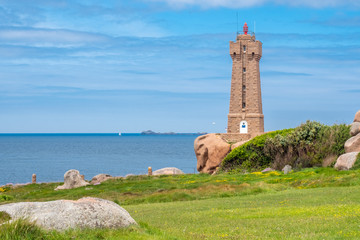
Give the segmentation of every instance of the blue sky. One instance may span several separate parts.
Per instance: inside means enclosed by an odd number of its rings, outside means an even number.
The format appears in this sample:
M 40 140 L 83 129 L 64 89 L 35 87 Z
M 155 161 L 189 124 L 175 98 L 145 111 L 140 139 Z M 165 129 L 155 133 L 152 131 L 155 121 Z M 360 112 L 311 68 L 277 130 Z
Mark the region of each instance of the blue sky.
M 263 55 L 260 66 L 266 131 L 294 127 L 309 119 L 329 124 L 351 122 L 356 111 L 360 109 L 360 2 L 356 0 L 292 0 L 135 0 L 131 1 L 59 0 L 55 1 L 41 0 L 0 0 L 0 133 L 62 132 L 138 132 L 149 129 L 156 131 L 197 132 L 224 132 L 227 124 L 231 75 L 231 59 L 229 55 L 229 41 L 236 39 L 237 13 L 240 28 L 246 20 L 252 32 L 256 21 L 256 38 L 263 42 Z

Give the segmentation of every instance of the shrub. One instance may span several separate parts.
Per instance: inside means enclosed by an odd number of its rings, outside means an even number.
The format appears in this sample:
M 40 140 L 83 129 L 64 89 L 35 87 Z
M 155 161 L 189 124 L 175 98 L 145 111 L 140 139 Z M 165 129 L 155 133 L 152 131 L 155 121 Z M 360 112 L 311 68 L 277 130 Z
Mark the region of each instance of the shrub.
M 280 130 L 263 134 L 254 138 L 246 143 L 236 148 L 228 154 L 222 162 L 221 169 L 226 171 L 233 170 L 239 168 L 252 171 L 264 166 L 268 166 L 271 162 L 271 157 L 265 154 L 264 149 L 265 143 L 267 139 L 276 137 L 277 136 L 285 136 L 291 133 L 295 129 L 283 129 L 285 130 Z
M 3 201 L 9 201 L 13 199 L 13 197 L 9 195 L 1 194 L 0 197 L 0 202 Z
M 238 168 L 249 171 L 252 171 L 271 166 L 272 167 L 279 170 L 288 164 L 296 168 L 310 167 L 315 166 L 320 166 L 325 158 L 329 156 L 338 156 L 344 153 L 344 144 L 346 140 L 350 138 L 349 127 L 344 124 L 339 125 L 327 126 L 315 121 L 308 121 L 294 129 L 288 129 L 267 133 L 260 136 L 256 137 L 243 145 L 233 150 L 223 161 L 221 166 L 222 170 L 228 171 Z

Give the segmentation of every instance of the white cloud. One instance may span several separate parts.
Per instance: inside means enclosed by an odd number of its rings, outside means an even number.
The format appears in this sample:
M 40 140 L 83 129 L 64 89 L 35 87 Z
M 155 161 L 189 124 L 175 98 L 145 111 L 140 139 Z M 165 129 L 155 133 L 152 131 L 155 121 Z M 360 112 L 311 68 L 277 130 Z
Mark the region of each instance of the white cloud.
M 66 30 L 59 30 L 37 29 L 25 29 L 21 28 L 19 29 L 14 28 L 10 29 L 0 29 L 0 44 L 17 45 L 31 46 L 52 47 L 65 47 L 80 46 L 85 44 L 94 43 L 99 43 L 105 41 L 106 37 L 100 35 L 81 32 L 70 31 Z
M 272 4 L 288 6 L 299 6 L 315 8 L 334 7 L 340 6 L 351 7 L 360 7 L 360 0 L 143 0 L 149 2 L 149 1 L 156 2 L 164 2 L 173 7 L 178 8 L 183 8 L 189 6 L 199 6 L 203 8 L 214 8 L 218 7 L 235 8 L 240 8 L 247 7 L 258 6 L 266 4 Z

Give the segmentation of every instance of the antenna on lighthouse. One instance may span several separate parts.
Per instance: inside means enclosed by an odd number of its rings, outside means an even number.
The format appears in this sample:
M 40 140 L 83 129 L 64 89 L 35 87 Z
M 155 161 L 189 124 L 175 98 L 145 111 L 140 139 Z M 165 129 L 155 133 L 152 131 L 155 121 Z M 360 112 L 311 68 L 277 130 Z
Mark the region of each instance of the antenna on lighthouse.
M 240 33 L 239 32 L 238 25 L 238 12 L 236 13 L 237 23 L 237 33 L 236 34 Z

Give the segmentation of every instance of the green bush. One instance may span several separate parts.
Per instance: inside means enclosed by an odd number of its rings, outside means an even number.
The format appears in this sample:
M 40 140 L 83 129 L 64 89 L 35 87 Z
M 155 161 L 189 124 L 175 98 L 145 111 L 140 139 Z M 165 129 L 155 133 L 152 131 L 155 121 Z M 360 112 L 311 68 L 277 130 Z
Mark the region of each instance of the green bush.
M 244 144 L 236 148 L 228 154 L 222 162 L 221 169 L 226 171 L 233 170 L 240 168 L 245 170 L 249 170 L 251 171 L 260 168 L 264 166 L 268 166 L 271 162 L 271 157 L 265 154 L 264 149 L 265 144 L 266 140 L 276 137 L 280 137 L 285 136 L 289 134 L 295 130 L 293 129 L 283 129 L 285 130 L 280 130 L 272 132 L 267 133 L 256 137 Z
M 1 194 L 0 197 L 0 202 L 4 201 L 8 201 L 13 200 L 13 197 L 9 195 Z
M 256 137 L 245 144 L 233 150 L 222 162 L 221 169 L 227 171 L 237 169 L 252 171 L 267 167 L 272 167 L 276 169 L 281 170 L 284 166 L 288 164 L 296 168 L 316 166 L 320 166 L 325 158 L 331 156 L 336 157 L 344 153 L 344 144 L 346 140 L 350 138 L 349 127 L 345 124 L 329 126 L 313 121 L 308 121 L 294 129 L 288 129 L 267 133 L 260 136 Z

